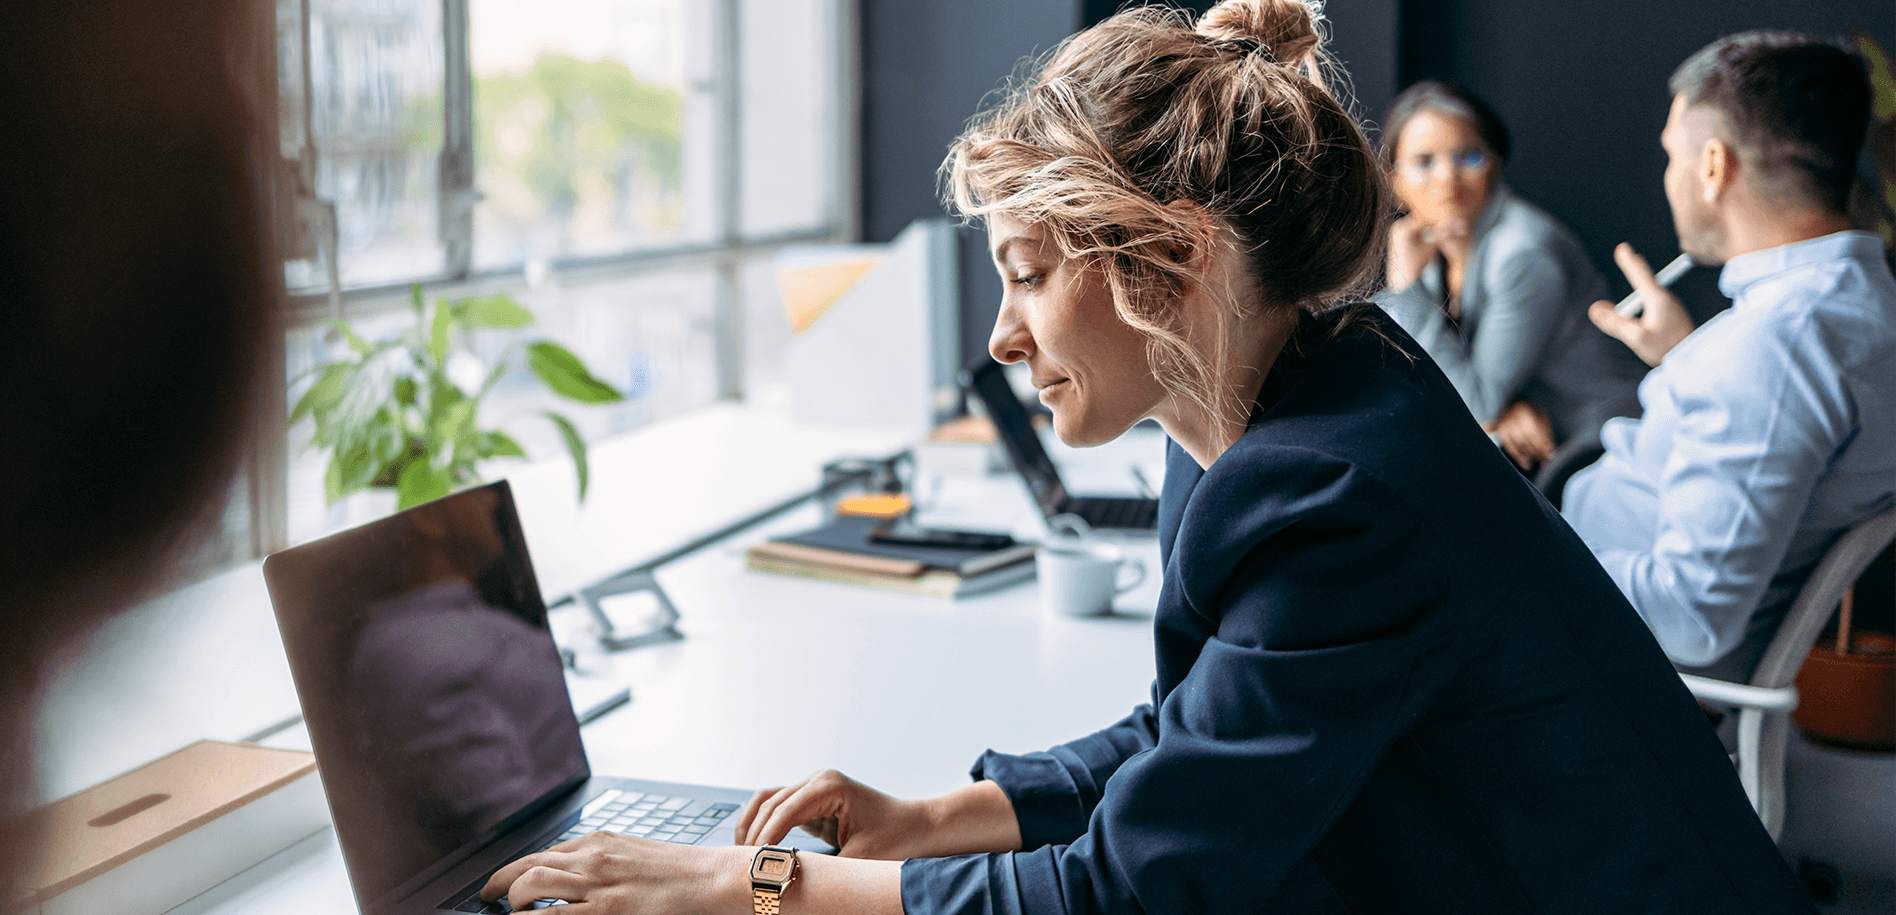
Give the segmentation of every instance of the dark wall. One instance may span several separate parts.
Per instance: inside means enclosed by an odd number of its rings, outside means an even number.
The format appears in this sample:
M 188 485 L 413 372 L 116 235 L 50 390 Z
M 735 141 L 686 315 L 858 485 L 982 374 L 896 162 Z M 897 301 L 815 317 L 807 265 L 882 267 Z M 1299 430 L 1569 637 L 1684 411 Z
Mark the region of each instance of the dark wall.
M 1371 127 L 1373 137 L 1384 112 L 1401 86 L 1398 69 L 1401 2 L 1397 0 L 1333 0 L 1325 6 L 1329 51 L 1349 74 L 1353 90 L 1355 113 Z
M 1773 0 L 1593 0 L 1583 3 L 1523 3 L 1518 0 L 1410 0 L 1401 4 L 1398 70 L 1402 86 L 1421 79 L 1454 79 L 1488 101 L 1508 123 L 1515 145 L 1505 176 L 1517 193 L 1549 210 L 1576 232 L 1619 293 L 1629 288 L 1610 259 L 1613 245 L 1626 240 L 1656 266 L 1677 254 L 1677 244 L 1661 182 L 1666 160 L 1658 141 L 1671 101 L 1665 82 L 1674 68 L 1693 52 L 1721 35 L 1756 28 L 1787 28 L 1840 39 L 1853 27 L 1866 29 L 1888 48 L 1896 48 L 1896 4 L 1886 0 L 1832 0 L 1808 5 Z M 1718 303 L 1714 270 L 1700 269 L 1682 290 L 1702 309 Z
M 1456 80 L 1488 100 L 1508 122 L 1516 148 L 1505 177 L 1518 193 L 1546 208 L 1575 231 L 1619 293 L 1628 288 L 1610 259 L 1614 244 L 1629 241 L 1658 266 L 1678 252 L 1661 183 L 1665 159 L 1657 140 L 1670 103 L 1665 79 L 1686 56 L 1720 35 L 1751 28 L 1791 28 L 1840 38 L 1854 27 L 1863 28 L 1896 51 L 1896 4 L 1886 0 L 1832 0 L 1803 6 L 1763 0 L 1589 0 L 1579 3 L 1508 0 L 1330 0 L 1326 7 L 1331 51 L 1351 75 L 1358 112 L 1374 126 L 1399 88 L 1424 78 Z M 1112 14 L 1124 0 L 859 0 L 862 45 L 861 212 L 864 241 L 888 241 L 913 219 L 941 215 L 935 174 L 951 140 L 1024 56 L 1045 52 L 1074 31 Z M 976 228 L 961 232 L 962 350 L 968 358 L 983 351 L 1002 289 L 986 255 L 984 233 Z M 1700 269 L 1679 287 L 1701 315 L 1721 306 L 1713 270 Z M 1173 4 L 1202 13 L 1214 0 L 1187 0 Z
M 1355 113 L 1366 121 L 1377 121 L 1398 90 L 1398 33 L 1401 5 L 1399 0 L 1333 0 L 1325 6 L 1327 45 L 1329 52 L 1348 74 Z M 1097 23 L 1125 6 L 1139 4 L 1142 0 L 1083 0 L 1081 28 Z M 1216 4 L 1217 0 L 1143 0 L 1147 2 L 1161 2 L 1201 15 Z
M 1043 53 L 1079 28 L 1080 0 L 859 0 L 862 81 L 860 214 L 864 242 L 888 242 L 914 219 L 944 216 L 935 175 L 951 143 L 990 92 L 1003 84 L 1023 57 Z M 984 351 L 1003 289 L 986 250 L 986 234 L 978 226 L 961 230 L 960 267 L 962 350 L 969 357 Z

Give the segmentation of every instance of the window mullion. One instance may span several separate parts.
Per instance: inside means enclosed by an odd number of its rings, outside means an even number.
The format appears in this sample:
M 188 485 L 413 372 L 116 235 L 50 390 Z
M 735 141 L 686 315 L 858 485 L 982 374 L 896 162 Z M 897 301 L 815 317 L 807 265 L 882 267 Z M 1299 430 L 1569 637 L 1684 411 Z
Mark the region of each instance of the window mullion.
M 860 123 L 861 79 L 858 0 L 835 0 L 831 5 L 832 18 L 828 32 L 837 52 L 828 56 L 833 62 L 831 90 L 834 102 L 827 140 L 833 165 L 826 224 L 837 231 L 841 242 L 854 242 L 860 238 L 859 166 L 860 146 L 857 127 Z
M 717 277 L 714 318 L 718 397 L 734 400 L 743 398 L 743 309 L 740 292 L 740 260 L 737 249 L 740 243 L 742 138 L 741 123 L 741 55 L 742 45 L 740 0 L 719 0 L 716 17 L 716 76 L 719 131 L 717 174 L 716 236 L 718 240 Z
M 448 278 L 459 280 L 469 277 L 473 258 L 473 217 L 477 196 L 474 187 L 474 152 L 473 95 L 469 43 L 468 0 L 442 0 L 442 26 L 444 46 L 443 119 L 444 133 L 438 171 L 438 235 L 443 247 L 444 264 Z

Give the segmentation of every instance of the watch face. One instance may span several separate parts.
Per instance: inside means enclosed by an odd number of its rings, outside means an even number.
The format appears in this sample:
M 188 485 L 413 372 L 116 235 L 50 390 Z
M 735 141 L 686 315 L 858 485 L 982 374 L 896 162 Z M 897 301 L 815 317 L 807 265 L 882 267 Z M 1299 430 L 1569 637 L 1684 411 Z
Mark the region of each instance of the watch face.
M 751 875 L 753 880 L 780 887 L 787 883 L 793 872 L 795 862 L 793 851 L 767 847 L 758 852 L 752 862 Z

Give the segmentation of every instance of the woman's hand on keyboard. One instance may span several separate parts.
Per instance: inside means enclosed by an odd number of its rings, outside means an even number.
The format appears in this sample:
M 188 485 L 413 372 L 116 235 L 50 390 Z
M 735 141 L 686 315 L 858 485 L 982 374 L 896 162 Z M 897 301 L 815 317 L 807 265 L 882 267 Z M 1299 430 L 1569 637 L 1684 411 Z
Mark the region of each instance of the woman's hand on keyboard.
M 837 848 L 841 856 L 893 860 L 1018 849 L 1021 842 L 1011 803 L 993 782 L 981 782 L 929 800 L 902 800 L 875 790 L 833 770 L 821 770 L 796 785 L 758 791 L 738 814 L 735 825 L 738 844 L 767 844 L 779 842 L 797 825 Z
M 680 845 L 600 832 L 558 844 L 546 851 L 520 858 L 497 871 L 480 893 L 489 901 L 505 895 L 516 912 L 530 907 L 537 899 L 557 899 L 584 904 L 580 910 L 622 915 L 749 911 L 748 881 L 735 878 L 749 873 L 751 850 L 735 846 L 715 847 Z

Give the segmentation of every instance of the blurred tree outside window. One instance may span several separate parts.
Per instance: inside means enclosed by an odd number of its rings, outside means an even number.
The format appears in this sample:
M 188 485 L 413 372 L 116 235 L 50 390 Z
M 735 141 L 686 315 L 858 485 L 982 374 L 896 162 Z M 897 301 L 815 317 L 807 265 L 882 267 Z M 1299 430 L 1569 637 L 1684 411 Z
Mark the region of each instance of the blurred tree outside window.
M 476 172 L 475 263 L 477 268 L 573 257 L 596 256 L 711 238 L 713 201 L 685 193 L 685 109 L 711 109 L 711 93 L 691 87 L 709 85 L 710 73 L 694 73 L 692 64 L 710 55 L 692 53 L 691 5 L 669 0 L 565 0 L 527 5 L 508 0 L 473 0 L 471 22 Z M 695 158 L 705 161 L 710 135 L 689 137 Z

